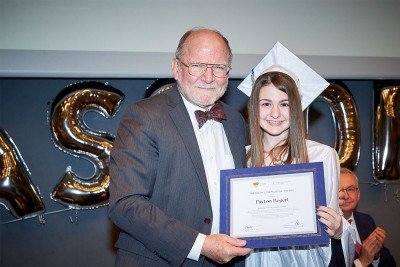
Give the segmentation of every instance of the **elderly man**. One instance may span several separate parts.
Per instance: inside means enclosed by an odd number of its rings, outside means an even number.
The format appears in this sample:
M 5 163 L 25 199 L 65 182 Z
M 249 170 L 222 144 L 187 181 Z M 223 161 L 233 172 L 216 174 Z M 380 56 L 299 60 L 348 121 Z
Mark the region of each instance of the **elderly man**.
M 129 107 L 123 116 L 111 154 L 110 187 L 110 200 L 109 215 L 112 220 L 121 230 L 117 245 L 116 266 L 211 266 L 219 263 L 240 262 L 241 258 L 234 257 L 249 254 L 250 249 L 243 247 L 246 241 L 219 234 L 219 173 L 221 169 L 241 168 L 245 166 L 245 123 L 241 115 L 236 110 L 217 100 L 226 92 L 232 56 L 228 41 L 217 31 L 200 28 L 187 31 L 182 37 L 172 63 L 172 71 L 177 84 L 174 88 L 160 94 L 133 104 Z
M 356 256 L 354 263 L 355 266 L 396 266 L 394 259 L 387 248 L 382 245 L 386 237 L 386 232 L 381 228 L 376 226 L 374 220 L 370 215 L 355 211 L 356 208 L 360 199 L 360 194 L 358 180 L 357 176 L 354 173 L 347 169 L 342 168 L 340 176 L 340 191 L 344 193 L 344 202 L 340 206 L 343 212 L 344 216 L 351 224 L 355 228 L 357 237 Z

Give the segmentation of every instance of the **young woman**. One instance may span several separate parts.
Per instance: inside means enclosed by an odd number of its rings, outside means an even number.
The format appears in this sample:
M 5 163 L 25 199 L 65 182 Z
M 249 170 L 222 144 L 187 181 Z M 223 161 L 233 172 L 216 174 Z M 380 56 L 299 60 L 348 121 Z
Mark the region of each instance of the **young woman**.
M 266 71 L 256 79 L 248 104 L 249 125 L 251 142 L 251 146 L 248 152 L 248 167 L 256 167 L 298 163 L 318 162 L 322 161 L 324 166 L 325 188 L 328 207 L 321 206 L 317 208 L 317 215 L 320 221 L 325 224 L 327 233 L 336 240 L 340 239 L 343 229 L 342 217 L 338 212 L 338 181 L 340 166 L 336 151 L 328 146 L 306 139 L 306 130 L 301 105 L 301 97 L 296 83 L 297 77 L 289 71 L 279 66 L 274 66 L 272 71 Z M 331 246 L 316 246 L 288 247 L 261 249 L 255 249 L 246 259 L 246 266 L 328 266 L 332 256 Z M 349 253 L 345 252 L 343 257 L 347 258 L 346 262 L 351 262 Z M 345 248 L 350 247 L 344 243 Z

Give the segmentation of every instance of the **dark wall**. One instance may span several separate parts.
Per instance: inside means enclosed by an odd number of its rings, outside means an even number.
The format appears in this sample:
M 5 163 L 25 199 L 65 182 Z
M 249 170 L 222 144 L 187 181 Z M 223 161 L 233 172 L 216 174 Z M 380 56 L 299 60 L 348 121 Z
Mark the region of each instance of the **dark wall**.
M 72 156 L 55 147 L 50 134 L 48 115 L 53 99 L 67 86 L 84 79 L 0 79 L 0 127 L 10 134 L 30 170 L 33 183 L 39 188 L 46 208 L 45 224 L 40 224 L 37 216 L 32 218 L 18 221 L 3 207 L 0 208 L 0 266 L 113 266 L 114 258 L 113 244 L 118 231 L 107 217 L 107 207 L 101 207 L 85 210 L 71 210 L 49 198 L 50 194 L 69 166 L 80 176 L 87 177 L 93 173 L 93 166 L 87 161 Z M 400 252 L 395 245 L 400 243 L 399 227 L 400 223 L 399 206 L 394 197 L 394 186 L 388 186 L 386 202 L 383 185 L 372 186 L 372 166 L 371 145 L 373 81 L 345 81 L 355 100 L 359 110 L 362 138 L 359 166 L 356 170 L 361 182 L 362 201 L 359 210 L 372 214 L 377 224 L 385 228 L 388 233 L 387 245 L 395 256 L 400 263 Z M 114 118 L 107 119 L 93 112 L 87 114 L 86 121 L 89 126 L 115 135 L 120 117 L 127 105 L 142 98 L 147 88 L 153 83 L 153 79 L 104 79 L 96 81 L 106 82 L 126 95 L 121 108 Z M 324 104 L 316 102 L 312 106 L 313 120 L 310 124 L 310 138 L 334 146 L 334 125 L 328 108 Z M 242 111 L 248 98 L 236 89 L 240 80 L 231 80 L 224 101 Z

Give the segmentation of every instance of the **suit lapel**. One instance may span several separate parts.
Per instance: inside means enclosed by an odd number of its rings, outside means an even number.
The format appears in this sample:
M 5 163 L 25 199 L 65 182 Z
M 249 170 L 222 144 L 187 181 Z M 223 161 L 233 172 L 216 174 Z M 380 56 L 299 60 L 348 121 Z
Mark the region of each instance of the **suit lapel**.
M 211 207 L 211 204 L 205 171 L 203 164 L 201 155 L 195 134 L 193 128 L 189 115 L 177 88 L 174 86 L 169 94 L 169 105 L 172 107 L 169 113 L 179 133 L 189 155 L 194 166 L 196 172 L 199 179 L 207 200 Z
M 361 218 L 360 214 L 357 212 L 353 212 L 353 216 L 356 223 L 358 233 L 360 237 L 361 241 L 361 242 L 365 240 L 367 238 L 368 234 L 365 230 L 368 229 L 368 225 L 366 229 L 366 227 L 365 224 Z

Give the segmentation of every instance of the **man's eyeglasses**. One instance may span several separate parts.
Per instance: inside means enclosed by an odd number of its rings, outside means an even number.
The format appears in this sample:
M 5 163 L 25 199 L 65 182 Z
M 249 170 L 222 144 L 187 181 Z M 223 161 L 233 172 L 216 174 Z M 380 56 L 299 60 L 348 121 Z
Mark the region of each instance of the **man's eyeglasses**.
M 354 194 L 358 191 L 358 187 L 350 186 L 349 187 L 343 188 L 340 189 L 339 192 L 343 192 L 349 194 Z
M 176 58 L 181 64 L 188 68 L 188 70 L 189 74 L 193 76 L 198 77 L 202 76 L 206 71 L 210 67 L 214 76 L 220 78 L 224 78 L 228 76 L 229 72 L 231 69 L 231 67 L 221 64 L 217 64 L 197 63 L 192 63 L 186 64 L 181 60 L 178 58 Z

